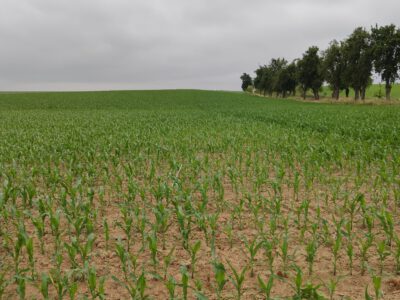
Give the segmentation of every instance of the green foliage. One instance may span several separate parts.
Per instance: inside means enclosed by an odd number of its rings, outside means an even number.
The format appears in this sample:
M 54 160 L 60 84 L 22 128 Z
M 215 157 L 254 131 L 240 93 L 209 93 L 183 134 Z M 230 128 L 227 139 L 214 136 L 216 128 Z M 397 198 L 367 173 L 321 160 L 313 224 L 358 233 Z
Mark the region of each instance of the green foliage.
M 323 53 L 323 63 L 324 77 L 327 82 L 330 86 L 333 92 L 331 97 L 338 99 L 340 94 L 340 90 L 347 88 L 344 76 L 345 76 L 346 64 L 347 63 L 344 57 L 343 51 L 343 47 L 340 43 L 335 40 L 333 40 L 330 45 Z
M 243 267 L 242 270 L 238 270 L 232 266 L 230 262 L 229 261 L 227 262 L 232 272 L 232 274 L 229 278 L 236 289 L 237 295 L 236 299 L 239 300 L 241 299 L 243 292 L 243 284 L 245 279 L 245 275 L 248 269 L 248 266 Z
M 322 60 L 318 53 L 320 48 L 313 46 L 308 49 L 303 55 L 303 56 L 297 63 L 298 80 L 303 94 L 303 98 L 305 99 L 307 90 L 311 89 L 313 92 L 315 100 L 319 99 L 319 91 L 322 86 L 324 79 Z
M 277 95 L 281 95 L 282 97 L 286 97 L 288 93 L 292 93 L 294 96 L 297 83 L 296 65 L 294 62 L 288 65 L 287 60 L 279 58 L 277 59 L 272 59 L 268 65 L 261 66 L 255 71 L 256 75 L 254 82 L 255 88 L 257 89 L 265 95 L 267 92 L 270 96 L 274 91 Z
M 226 270 L 224 265 L 220 262 L 214 262 L 213 264 L 214 278 L 215 276 L 216 286 L 216 290 L 217 298 L 220 299 L 221 299 L 221 294 L 224 287 L 227 281 L 226 276 Z
M 249 88 L 248 87 L 252 85 L 252 79 L 250 75 L 246 73 L 243 73 L 240 78 L 242 81 L 242 86 L 241 86 L 243 91 L 245 91 Z
M 365 93 L 367 86 L 371 84 L 371 77 L 373 58 L 371 43 L 370 33 L 361 27 L 357 27 L 353 32 L 344 42 L 343 49 L 344 56 L 347 62 L 346 75 L 346 81 L 355 91 L 355 101 L 360 98 L 365 99 Z
M 385 82 L 386 88 L 386 99 L 390 101 L 390 96 L 392 84 L 399 78 L 400 62 L 400 30 L 393 24 L 379 27 L 377 25 L 371 28 L 371 45 L 373 53 L 373 62 L 375 71 L 380 74 L 383 82 Z
M 320 287 L 314 283 L 321 275 L 319 252 L 340 262 L 339 274 L 349 274 L 354 260 L 354 276 L 370 268 L 388 275 L 398 273 L 400 262 L 398 231 L 399 204 L 400 106 L 329 105 L 259 98 L 243 93 L 195 91 L 127 91 L 125 92 L 0 94 L 0 253 L 0 293 L 4 298 L 31 298 L 79 299 L 108 297 L 110 285 L 124 298 L 203 298 L 254 297 L 259 285 L 265 298 L 270 298 L 284 281 L 292 285 L 296 297 L 320 297 Z M 289 267 L 293 262 L 304 261 L 304 254 L 309 265 L 302 264 L 300 272 Z M 308 266 L 312 272 L 309 283 L 303 278 Z M 324 270 L 324 282 L 335 278 Z M 227 259 L 233 264 L 227 268 L 219 262 Z M 335 293 L 335 282 L 330 285 L 330 297 Z M 178 265 L 188 266 L 186 270 L 179 271 Z M 340 284 L 336 296 L 343 291 Z M 50 270 L 42 268 L 47 263 Z

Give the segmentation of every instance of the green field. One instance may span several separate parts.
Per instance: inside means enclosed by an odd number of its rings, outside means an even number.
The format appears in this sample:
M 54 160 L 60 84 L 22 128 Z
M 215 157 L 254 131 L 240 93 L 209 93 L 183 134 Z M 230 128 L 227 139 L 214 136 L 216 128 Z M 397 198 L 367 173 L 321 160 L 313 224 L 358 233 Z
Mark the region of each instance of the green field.
M 366 98 L 369 99 L 385 99 L 385 84 L 373 84 L 367 88 L 366 94 Z M 400 84 L 394 84 L 392 88 L 391 95 L 392 100 L 400 100 Z M 330 96 L 332 92 L 331 89 L 327 87 L 323 87 L 322 91 L 321 96 L 327 97 L 331 97 Z M 349 97 L 354 97 L 354 90 L 351 89 L 350 92 Z M 340 95 L 340 97 L 345 97 L 345 93 L 343 90 Z
M 241 93 L 179 90 L 175 91 L 145 91 L 0 94 L 0 299 L 62 299 L 187 299 L 222 299 L 269 299 L 268 283 L 272 285 L 271 296 L 290 299 L 317 299 L 315 293 L 330 299 L 364 299 L 366 286 L 370 295 L 383 292 L 386 299 L 398 299 L 397 282 L 400 269 L 400 106 L 336 105 L 267 99 Z

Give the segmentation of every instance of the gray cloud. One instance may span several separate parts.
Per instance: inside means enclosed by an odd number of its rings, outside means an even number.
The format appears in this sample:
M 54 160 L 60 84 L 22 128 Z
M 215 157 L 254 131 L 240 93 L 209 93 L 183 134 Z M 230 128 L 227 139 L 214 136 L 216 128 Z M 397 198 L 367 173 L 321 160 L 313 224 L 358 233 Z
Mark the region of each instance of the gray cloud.
M 375 24 L 398 23 L 399 0 L 372 1 L 368 0 L 282 0 L 278 1 L 260 0 L 114 0 L 2 0 L 0 12 L 0 90 L 48 90 L 182 88 L 226 89 L 237 90 L 240 86 L 239 76 L 244 72 L 252 72 L 259 64 L 263 64 L 273 57 L 284 57 L 291 59 L 298 57 L 312 44 L 325 48 L 331 39 L 343 39 L 357 26 L 369 27 Z

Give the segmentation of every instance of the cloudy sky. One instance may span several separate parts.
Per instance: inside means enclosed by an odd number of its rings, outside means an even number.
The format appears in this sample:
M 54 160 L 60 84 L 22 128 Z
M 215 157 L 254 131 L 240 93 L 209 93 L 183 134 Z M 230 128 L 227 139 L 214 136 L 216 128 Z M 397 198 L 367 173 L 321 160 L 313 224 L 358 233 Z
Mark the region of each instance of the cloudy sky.
M 273 57 L 284 57 L 290 60 L 300 56 L 310 44 L 325 48 L 331 39 L 343 39 L 357 26 L 369 27 L 377 23 L 381 25 L 393 23 L 399 26 L 400 0 L 197 0 L 0 0 L 0 90 L 82 90 L 192 88 L 238 90 L 240 86 L 239 76 L 244 72 L 252 72 L 259 64 L 263 64 Z

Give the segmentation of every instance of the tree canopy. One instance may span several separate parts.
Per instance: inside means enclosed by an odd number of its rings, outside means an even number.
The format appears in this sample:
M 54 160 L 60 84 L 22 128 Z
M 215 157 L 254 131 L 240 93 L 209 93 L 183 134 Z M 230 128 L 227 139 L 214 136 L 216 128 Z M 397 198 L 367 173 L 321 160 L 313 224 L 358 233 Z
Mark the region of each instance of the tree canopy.
M 379 27 L 375 25 L 370 31 L 358 26 L 344 41 L 333 40 L 325 50 L 321 52 L 318 47 L 314 46 L 308 48 L 300 59 L 296 59 L 289 63 L 285 58 L 272 58 L 269 63 L 258 67 L 255 71 L 254 83 L 248 74 L 244 73 L 241 77 L 243 91 L 252 83 L 260 94 L 272 96 L 275 92 L 277 96 L 286 97 L 291 94 L 295 95 L 297 87 L 301 90 L 303 98 L 306 98 L 307 91 L 311 90 L 315 99 L 319 99 L 319 91 L 324 83 L 329 85 L 332 90 L 332 98 L 339 99 L 340 90 L 346 90 L 346 98 L 349 93 L 349 86 L 355 90 L 355 100 L 364 99 L 367 87 L 372 83 L 372 72 L 379 74 L 386 87 L 386 97 L 389 101 L 392 86 L 400 76 L 400 29 L 393 24 Z
M 373 59 L 375 71 L 381 75 L 381 79 L 386 83 L 386 99 L 390 100 L 391 87 L 395 80 L 399 78 L 400 58 L 400 30 L 397 29 L 394 24 L 380 27 L 376 26 L 371 29 L 371 37 L 373 53 Z
M 245 91 L 249 88 L 248 87 L 252 85 L 253 83 L 252 84 L 252 79 L 250 75 L 246 73 L 243 73 L 241 77 L 240 78 L 242 81 L 242 90 Z

